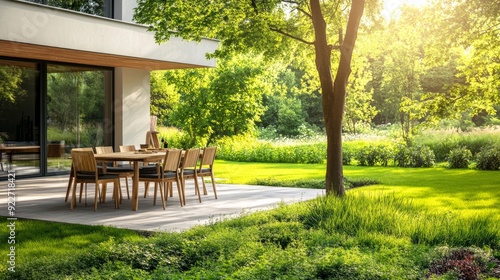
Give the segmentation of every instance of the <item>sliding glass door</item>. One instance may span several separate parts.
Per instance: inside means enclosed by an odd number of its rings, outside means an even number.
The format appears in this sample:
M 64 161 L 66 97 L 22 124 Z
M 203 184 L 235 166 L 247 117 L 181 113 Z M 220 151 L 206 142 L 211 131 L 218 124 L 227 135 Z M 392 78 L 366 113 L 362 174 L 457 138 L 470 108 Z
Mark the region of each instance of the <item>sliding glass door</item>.
M 35 176 L 68 172 L 71 167 L 70 153 L 72 148 L 81 147 L 112 146 L 113 136 L 113 93 L 113 70 L 108 68 L 49 63 L 41 61 L 27 61 L 4 58 L 0 58 L 0 179 L 6 178 L 9 171 L 15 171 L 17 176 Z
M 47 173 L 59 172 L 70 169 L 71 163 L 69 155 L 71 149 L 77 147 L 91 147 L 107 145 L 112 146 L 112 70 L 89 67 L 52 64 L 47 64 L 47 120 L 46 124 L 47 130 Z

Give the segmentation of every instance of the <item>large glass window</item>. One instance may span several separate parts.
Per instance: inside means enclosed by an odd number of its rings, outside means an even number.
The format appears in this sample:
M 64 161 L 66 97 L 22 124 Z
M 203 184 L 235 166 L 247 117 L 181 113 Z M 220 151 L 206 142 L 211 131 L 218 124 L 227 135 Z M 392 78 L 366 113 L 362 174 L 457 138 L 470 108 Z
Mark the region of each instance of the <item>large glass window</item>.
M 5 178 L 9 171 L 15 171 L 17 175 L 27 175 L 31 176 L 69 172 L 71 165 L 70 153 L 72 148 L 79 147 L 112 146 L 113 136 L 112 98 L 113 70 L 106 68 L 38 62 L 30 62 L 0 58 L 0 178 Z
M 64 0 L 27 0 L 25 1 L 47 5 L 60 8 L 81 12 L 89 14 L 107 17 L 112 18 L 112 12 L 113 0 L 74 0 L 70 1 Z
M 8 60 L 4 60 L 0 59 L 0 177 L 6 176 L 8 170 L 13 170 L 19 175 L 40 174 L 40 115 L 39 72 L 37 63 Z
M 77 147 L 112 146 L 112 70 L 78 66 L 47 64 L 47 71 L 47 145 L 47 151 L 48 173 L 69 169 L 71 163 L 68 157 L 71 149 Z

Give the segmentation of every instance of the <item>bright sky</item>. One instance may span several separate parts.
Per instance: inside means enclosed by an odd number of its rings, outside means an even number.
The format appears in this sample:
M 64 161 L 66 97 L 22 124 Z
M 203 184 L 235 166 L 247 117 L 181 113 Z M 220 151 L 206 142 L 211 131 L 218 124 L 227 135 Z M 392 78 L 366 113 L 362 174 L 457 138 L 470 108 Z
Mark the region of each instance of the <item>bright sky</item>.
M 384 0 L 384 8 L 382 13 L 385 18 L 389 18 L 393 11 L 398 9 L 398 8 L 404 4 L 411 5 L 418 7 L 425 5 L 429 1 L 425 0 Z

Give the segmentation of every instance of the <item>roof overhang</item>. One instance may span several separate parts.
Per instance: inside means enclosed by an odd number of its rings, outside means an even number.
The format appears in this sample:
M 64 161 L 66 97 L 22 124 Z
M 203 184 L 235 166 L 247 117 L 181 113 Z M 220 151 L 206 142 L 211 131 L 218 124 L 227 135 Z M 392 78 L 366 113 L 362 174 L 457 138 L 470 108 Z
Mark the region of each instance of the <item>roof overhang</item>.
M 123 67 L 156 70 L 190 68 L 215 66 L 215 59 L 207 59 L 205 54 L 214 52 L 218 46 L 218 41 L 207 39 L 197 42 L 185 41 L 178 37 L 172 36 L 170 40 L 162 44 L 157 44 L 154 39 L 154 34 L 147 31 L 147 27 L 117 20 L 109 19 L 21 1 L 0 0 L 0 56 L 4 56 L 60 62 L 84 64 L 111 67 Z

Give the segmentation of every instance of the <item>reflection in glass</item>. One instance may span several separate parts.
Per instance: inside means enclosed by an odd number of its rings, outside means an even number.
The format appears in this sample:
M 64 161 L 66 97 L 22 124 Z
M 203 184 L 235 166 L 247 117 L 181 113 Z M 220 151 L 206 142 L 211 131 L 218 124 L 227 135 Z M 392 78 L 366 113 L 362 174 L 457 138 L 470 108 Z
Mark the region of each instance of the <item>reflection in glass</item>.
M 69 170 L 71 165 L 69 154 L 72 148 L 81 147 L 90 147 L 112 145 L 111 90 L 112 78 L 112 71 L 96 68 L 50 64 L 47 67 L 47 160 L 49 173 L 64 170 Z
M 111 12 L 112 8 L 112 0 L 74 0 L 70 1 L 64 0 L 26 0 L 29 2 L 37 3 L 65 9 L 86 13 L 88 14 L 102 16 L 112 18 Z
M 40 122 L 38 81 L 39 77 L 38 65 L 34 63 L 5 60 L 0 60 L 0 177 L 5 177 L 9 170 L 15 171 L 17 175 L 40 174 L 40 145 L 39 141 L 40 137 Z

